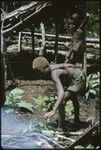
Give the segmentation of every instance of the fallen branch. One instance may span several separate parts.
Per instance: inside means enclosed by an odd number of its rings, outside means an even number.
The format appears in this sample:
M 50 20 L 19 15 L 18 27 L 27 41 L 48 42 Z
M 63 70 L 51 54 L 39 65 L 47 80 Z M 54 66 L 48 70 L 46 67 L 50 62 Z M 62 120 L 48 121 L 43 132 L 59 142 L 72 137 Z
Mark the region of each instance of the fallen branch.
M 83 135 L 83 134 L 82 130 L 81 132 L 70 132 L 69 135 L 77 136 L 78 135 Z
M 55 135 L 59 138 L 71 141 L 71 142 L 75 142 L 76 140 L 73 139 L 62 135 L 57 135 L 59 134 Z

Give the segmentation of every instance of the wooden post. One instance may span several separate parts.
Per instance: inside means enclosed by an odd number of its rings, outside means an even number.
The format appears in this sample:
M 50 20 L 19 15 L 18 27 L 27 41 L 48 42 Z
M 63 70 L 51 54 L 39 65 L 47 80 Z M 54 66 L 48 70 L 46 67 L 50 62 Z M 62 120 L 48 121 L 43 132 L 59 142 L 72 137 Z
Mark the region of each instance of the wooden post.
M 42 44 L 41 48 L 39 52 L 39 55 L 42 56 L 43 55 L 45 51 L 44 52 L 45 48 L 45 28 L 43 23 L 41 21 L 40 25 L 42 34 Z
M 57 61 L 57 57 L 58 45 L 58 39 L 59 27 L 58 17 L 56 15 L 55 19 L 55 23 L 56 31 L 55 44 L 55 64 Z
M 0 101 L 1 106 L 3 106 L 6 99 L 5 96 L 5 53 L 4 40 L 4 36 L 2 32 L 2 27 L 1 29 L 1 98 L 0 96 L 1 103 Z
M 83 71 L 84 69 L 85 74 L 87 74 L 87 64 L 86 51 L 86 36 L 85 32 L 86 34 L 85 28 L 86 30 L 86 24 L 84 24 L 82 30 L 83 31 L 82 36 L 82 44 L 81 48 L 83 52 L 83 58 L 82 62 L 83 66 Z M 86 16 L 86 2 L 85 1 L 81 1 L 81 6 L 82 10 L 81 8 L 82 17 L 85 18 Z
M 35 40 L 34 29 L 35 29 L 34 25 L 31 26 L 31 30 L 32 42 L 32 50 L 34 54 L 35 44 Z
M 87 74 L 87 56 L 85 51 L 84 53 L 84 57 L 83 64 L 83 69 L 86 76 Z
M 21 41 L 22 37 L 21 39 L 22 35 L 22 34 L 23 33 L 19 32 L 18 45 L 18 52 L 22 51 L 21 50 Z

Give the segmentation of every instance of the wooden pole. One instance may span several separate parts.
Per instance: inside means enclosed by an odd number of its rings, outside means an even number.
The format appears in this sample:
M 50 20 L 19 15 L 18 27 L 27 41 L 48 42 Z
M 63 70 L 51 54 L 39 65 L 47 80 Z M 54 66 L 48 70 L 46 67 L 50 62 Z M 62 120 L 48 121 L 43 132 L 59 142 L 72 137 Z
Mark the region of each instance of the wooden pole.
M 87 55 L 85 51 L 84 53 L 84 57 L 83 64 L 83 69 L 86 76 L 87 74 Z
M 42 56 L 44 54 L 45 50 L 45 28 L 43 23 L 41 21 L 40 25 L 42 33 L 42 45 L 40 49 L 39 55 Z
M 82 31 L 83 31 L 82 36 L 82 44 L 81 48 L 83 52 L 83 58 L 82 62 L 83 66 L 83 71 L 84 69 L 85 74 L 87 74 L 87 68 L 86 64 L 87 66 L 86 52 L 86 30 L 85 32 L 86 26 L 86 22 L 83 26 Z M 81 1 L 81 6 L 82 10 L 81 8 L 82 17 L 85 18 L 86 16 L 86 2 L 85 1 Z
M 100 39 L 98 38 L 86 38 L 86 43 L 92 43 L 95 44 L 93 43 L 98 44 L 100 43 Z M 61 35 L 57 36 L 59 37 L 59 41 L 69 41 L 70 42 L 72 38 L 73 37 L 68 36 L 64 36 L 63 34 L 63 36 Z M 45 37 L 51 39 L 50 42 L 52 39 L 53 41 L 56 36 L 57 35 L 52 34 L 45 34 Z M 30 37 L 31 34 L 32 33 L 23 31 L 22 34 L 27 35 L 29 35 Z M 41 37 L 42 34 L 40 33 L 35 33 L 37 32 L 34 33 L 36 37 Z
M 2 22 L 1 33 L 1 94 L 0 101 L 1 99 L 0 104 L 2 106 L 3 106 L 5 102 L 6 98 L 5 97 L 5 53 L 4 40 L 4 36 L 2 32 L 3 23 Z
M 35 44 L 35 37 L 34 32 L 35 28 L 33 24 L 31 27 L 31 29 L 32 41 L 32 50 L 34 54 Z
M 56 15 L 55 19 L 55 23 L 56 31 L 55 44 L 55 64 L 57 61 L 57 57 L 58 45 L 58 39 L 59 27 L 58 17 Z
M 22 51 L 21 50 L 21 46 L 22 34 L 23 33 L 19 32 L 18 45 L 18 52 Z

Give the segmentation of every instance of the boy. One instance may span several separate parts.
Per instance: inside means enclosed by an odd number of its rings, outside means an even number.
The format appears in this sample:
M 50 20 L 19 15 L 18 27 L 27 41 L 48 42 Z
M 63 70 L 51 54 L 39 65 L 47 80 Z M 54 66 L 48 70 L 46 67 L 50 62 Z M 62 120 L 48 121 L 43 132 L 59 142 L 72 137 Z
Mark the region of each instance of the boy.
M 78 123 L 80 121 L 79 116 L 79 103 L 77 99 L 78 92 L 79 93 L 80 93 L 84 92 L 85 86 L 85 77 L 82 71 L 74 65 L 69 63 L 55 64 L 49 64 L 49 63 L 46 58 L 42 57 L 37 57 L 33 62 L 32 67 L 34 71 L 37 71 L 44 74 L 50 73 L 52 79 L 55 84 L 57 92 L 57 100 L 53 107 L 53 109 L 49 112 L 46 113 L 44 117 L 47 119 L 55 115 L 55 114 L 58 109 L 58 128 L 64 128 L 65 116 L 65 108 L 66 102 L 70 99 L 72 100 L 74 108 L 75 113 L 74 122 Z

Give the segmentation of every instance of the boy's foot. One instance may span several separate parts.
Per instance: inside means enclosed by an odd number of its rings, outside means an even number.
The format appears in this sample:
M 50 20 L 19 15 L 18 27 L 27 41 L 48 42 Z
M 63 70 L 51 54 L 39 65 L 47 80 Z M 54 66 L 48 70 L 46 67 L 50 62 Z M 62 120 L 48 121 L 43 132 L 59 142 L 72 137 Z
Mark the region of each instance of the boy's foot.
M 74 118 L 74 123 L 76 124 L 80 124 L 81 122 L 79 118 Z
M 58 127 L 56 132 L 60 134 L 64 134 L 64 132 L 65 132 L 63 128 L 60 128 Z

